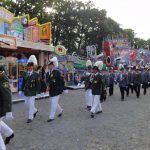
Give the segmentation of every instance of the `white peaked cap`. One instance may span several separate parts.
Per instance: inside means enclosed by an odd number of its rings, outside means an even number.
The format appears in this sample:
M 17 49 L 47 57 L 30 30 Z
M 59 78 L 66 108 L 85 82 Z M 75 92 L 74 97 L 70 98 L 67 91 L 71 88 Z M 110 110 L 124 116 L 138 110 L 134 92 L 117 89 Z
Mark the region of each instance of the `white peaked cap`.
M 58 67 L 58 62 L 57 57 L 52 57 L 54 58 L 51 58 L 48 64 L 52 63 L 53 61 L 54 66 L 57 67 Z
M 32 63 L 31 62 L 35 65 L 37 65 L 37 60 L 35 56 L 36 55 L 31 55 L 28 60 L 28 63 Z
M 124 65 L 123 64 L 119 64 L 119 70 L 124 69 Z
M 92 68 L 92 64 L 91 60 L 87 60 L 86 65 L 86 67 L 91 66 Z
M 93 65 L 96 66 L 97 66 L 99 70 L 102 70 L 103 65 L 103 61 L 98 61 Z

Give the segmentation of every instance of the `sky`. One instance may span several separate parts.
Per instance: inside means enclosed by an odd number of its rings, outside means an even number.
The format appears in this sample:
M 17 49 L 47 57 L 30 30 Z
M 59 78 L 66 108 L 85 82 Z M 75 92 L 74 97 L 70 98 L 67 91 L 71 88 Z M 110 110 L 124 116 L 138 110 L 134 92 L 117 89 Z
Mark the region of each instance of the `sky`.
M 127 29 L 125 28 L 130 28 L 134 30 L 136 34 L 136 37 L 142 38 L 146 40 L 150 38 L 150 0 L 90 0 L 93 1 L 96 7 L 100 9 L 105 9 L 107 12 L 107 17 L 110 17 L 120 24 L 122 28 Z M 82 0 L 80 1 L 86 2 L 89 0 Z

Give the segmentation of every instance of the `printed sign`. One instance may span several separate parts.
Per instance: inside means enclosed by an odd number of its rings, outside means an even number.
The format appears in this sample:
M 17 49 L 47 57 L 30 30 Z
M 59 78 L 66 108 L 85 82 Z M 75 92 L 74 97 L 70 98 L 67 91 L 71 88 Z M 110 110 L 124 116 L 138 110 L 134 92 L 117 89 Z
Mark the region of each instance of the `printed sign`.
M 13 14 L 4 8 L 2 7 L 0 7 L 0 19 L 2 19 L 4 21 L 11 23 L 13 20 L 14 14 Z
M 48 23 L 40 25 L 40 40 L 50 40 L 51 36 L 51 23 Z
M 61 45 L 59 45 L 55 47 L 55 53 L 58 55 L 66 55 L 66 51 L 67 51 L 65 47 Z
M 0 34 L 4 34 L 4 21 L 2 20 L 0 20 Z

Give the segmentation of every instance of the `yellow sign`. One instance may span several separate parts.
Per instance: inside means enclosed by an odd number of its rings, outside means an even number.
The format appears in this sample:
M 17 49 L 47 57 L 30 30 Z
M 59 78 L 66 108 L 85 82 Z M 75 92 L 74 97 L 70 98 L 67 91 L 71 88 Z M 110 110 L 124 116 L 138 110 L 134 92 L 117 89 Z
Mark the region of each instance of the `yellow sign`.
M 13 14 L 4 8 L 2 7 L 0 7 L 0 19 L 9 23 L 11 23 L 13 20 L 14 14 Z
M 51 23 L 48 23 L 40 25 L 40 39 L 43 40 L 50 40 L 51 36 Z
M 66 51 L 67 51 L 65 47 L 61 45 L 59 45 L 55 47 L 55 53 L 58 55 L 66 55 Z

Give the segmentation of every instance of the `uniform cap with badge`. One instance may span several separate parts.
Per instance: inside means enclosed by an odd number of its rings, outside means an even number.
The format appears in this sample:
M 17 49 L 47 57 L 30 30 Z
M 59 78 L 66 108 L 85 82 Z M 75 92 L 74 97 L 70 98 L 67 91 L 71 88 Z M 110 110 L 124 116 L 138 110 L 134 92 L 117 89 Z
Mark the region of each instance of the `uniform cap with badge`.
M 37 60 L 35 56 L 36 55 L 31 55 L 28 60 L 27 66 L 32 66 L 37 65 Z
M 124 65 L 123 64 L 119 64 L 119 70 L 124 70 Z
M 48 63 L 48 65 L 55 65 L 53 66 L 58 67 L 58 62 L 57 57 L 54 57 L 50 59 Z
M 103 61 L 97 61 L 94 65 L 93 69 L 95 69 L 99 71 L 100 70 L 102 70 L 103 65 Z
M 87 60 L 86 65 L 87 69 L 90 69 L 88 70 L 92 69 L 92 64 L 91 60 Z

